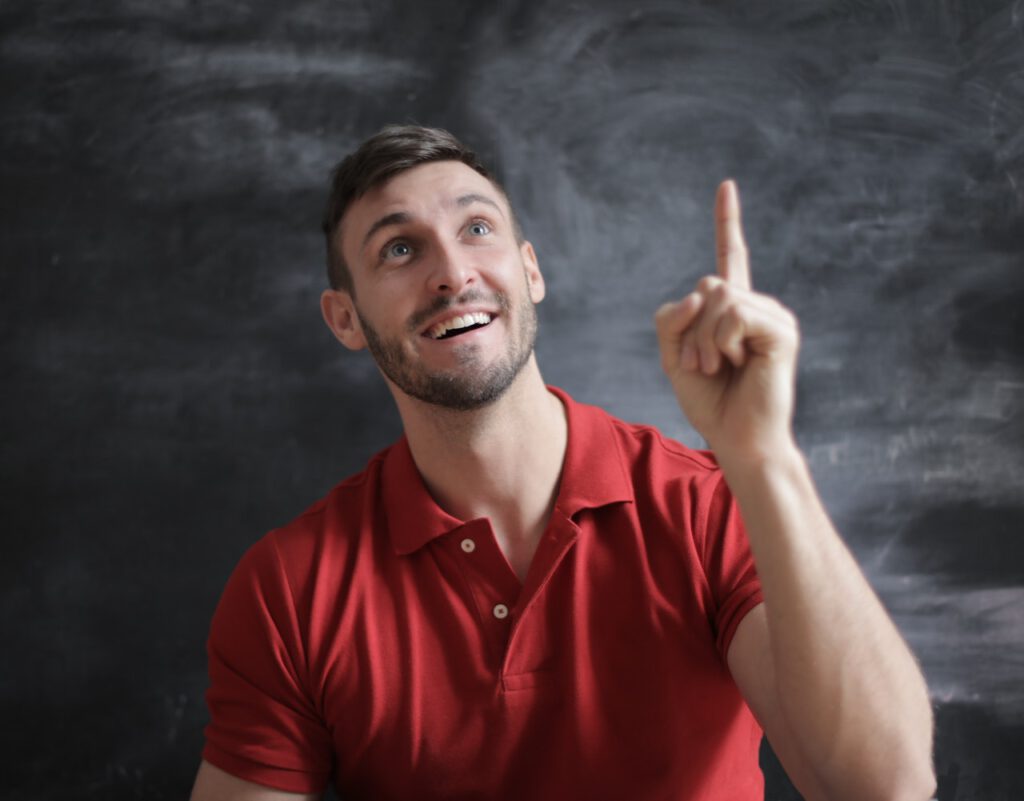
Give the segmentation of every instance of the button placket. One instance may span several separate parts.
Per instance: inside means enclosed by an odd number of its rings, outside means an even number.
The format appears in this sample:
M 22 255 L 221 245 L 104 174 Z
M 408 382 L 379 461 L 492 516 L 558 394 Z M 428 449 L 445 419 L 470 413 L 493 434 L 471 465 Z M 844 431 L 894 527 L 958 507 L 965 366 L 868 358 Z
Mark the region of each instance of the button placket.
M 560 567 L 577 542 L 580 529 L 571 518 L 554 516 L 550 524 L 550 535 L 542 540 L 534 559 L 541 559 L 542 570 L 532 573 L 532 581 L 528 581 L 519 602 L 520 606 L 509 633 L 502 669 L 502 679 L 506 689 L 516 689 L 532 685 L 538 681 L 540 666 L 550 657 L 550 643 L 548 639 L 536 635 L 545 629 L 544 614 L 538 618 L 530 613 L 541 600 L 547 586 L 554 578 Z M 522 629 L 531 626 L 542 627 L 531 632 Z
M 492 646 L 496 667 L 502 663 L 514 617 L 513 608 L 521 589 L 501 553 L 489 524 L 484 518 L 469 522 L 451 541 L 450 551 L 466 581 L 473 598 L 484 635 Z

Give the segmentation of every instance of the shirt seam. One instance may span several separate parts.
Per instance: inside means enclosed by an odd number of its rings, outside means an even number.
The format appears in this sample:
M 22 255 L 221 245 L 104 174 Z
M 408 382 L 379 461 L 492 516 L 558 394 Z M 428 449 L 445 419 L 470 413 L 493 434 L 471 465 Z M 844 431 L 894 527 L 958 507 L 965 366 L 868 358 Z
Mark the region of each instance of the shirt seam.
M 311 668 L 307 644 L 308 631 L 303 631 L 300 617 L 298 613 L 298 601 L 291 581 L 280 552 L 276 538 L 279 530 L 275 530 L 268 539 L 273 552 L 273 556 L 287 588 L 290 610 L 299 628 L 298 646 L 301 650 L 303 683 L 302 690 L 311 708 L 317 710 L 322 725 L 326 725 L 323 719 L 323 711 L 320 704 L 316 702 L 311 692 L 312 682 Z

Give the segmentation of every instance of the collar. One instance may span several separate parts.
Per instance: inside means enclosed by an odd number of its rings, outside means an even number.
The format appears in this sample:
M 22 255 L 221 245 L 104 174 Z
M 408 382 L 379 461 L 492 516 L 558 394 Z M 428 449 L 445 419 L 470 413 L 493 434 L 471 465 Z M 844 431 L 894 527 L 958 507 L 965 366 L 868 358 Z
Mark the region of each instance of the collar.
M 567 446 L 555 507 L 556 511 L 569 518 L 579 511 L 618 502 L 633 502 L 633 493 L 611 417 L 598 407 L 577 403 L 563 390 L 547 387 L 564 405 L 568 423 Z M 396 552 L 401 555 L 412 553 L 435 538 L 461 527 L 467 522 L 454 517 L 439 507 L 427 490 L 413 459 L 407 438 L 404 434 L 386 453 L 382 469 L 382 496 L 389 535 Z

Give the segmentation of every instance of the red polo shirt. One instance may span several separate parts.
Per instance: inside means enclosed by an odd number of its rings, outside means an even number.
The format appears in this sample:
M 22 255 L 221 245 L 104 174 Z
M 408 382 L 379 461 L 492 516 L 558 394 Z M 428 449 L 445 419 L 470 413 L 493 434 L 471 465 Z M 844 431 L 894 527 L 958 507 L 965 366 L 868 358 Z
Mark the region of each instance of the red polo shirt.
M 762 597 L 737 508 L 712 457 L 664 438 L 653 428 L 626 424 L 554 390 L 568 410 L 568 447 L 555 509 L 523 584 L 501 553 L 487 519 L 460 521 L 440 509 L 422 484 L 404 437 L 289 525 L 267 535 L 249 550 L 233 573 L 216 612 L 209 639 L 210 713 L 204 759 L 242 779 L 293 792 L 319 792 L 332 780 L 342 799 L 667 799 L 739 801 L 764 797 L 757 757 L 761 731 L 743 702 L 724 661 L 729 642 L 741 619 Z

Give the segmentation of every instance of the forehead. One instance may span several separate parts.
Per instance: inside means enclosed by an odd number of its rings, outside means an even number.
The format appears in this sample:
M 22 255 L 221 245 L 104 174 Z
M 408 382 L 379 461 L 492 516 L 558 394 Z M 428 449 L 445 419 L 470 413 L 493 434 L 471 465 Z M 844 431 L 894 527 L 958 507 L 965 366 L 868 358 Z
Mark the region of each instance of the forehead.
M 377 219 L 401 211 L 416 219 L 429 219 L 455 211 L 457 198 L 470 194 L 478 194 L 493 199 L 507 215 L 507 204 L 503 195 L 488 179 L 460 161 L 442 161 L 418 165 L 395 176 L 382 185 L 375 187 L 350 205 L 343 216 L 340 227 L 344 250 L 348 259 L 357 252 L 364 236 Z
M 364 201 L 370 204 L 381 203 L 403 203 L 414 204 L 419 201 L 443 200 L 445 195 L 456 196 L 464 189 L 478 192 L 485 189 L 493 193 L 495 188 L 489 180 L 468 166 L 459 161 L 441 161 L 422 164 L 402 172 L 367 193 L 354 204 Z

